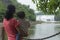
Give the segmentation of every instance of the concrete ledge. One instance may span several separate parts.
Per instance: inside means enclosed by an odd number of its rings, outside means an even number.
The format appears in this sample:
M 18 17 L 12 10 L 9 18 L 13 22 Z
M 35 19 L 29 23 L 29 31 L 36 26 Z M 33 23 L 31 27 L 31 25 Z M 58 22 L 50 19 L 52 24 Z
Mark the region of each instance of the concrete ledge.
M 0 28 L 0 40 L 2 40 L 2 28 Z

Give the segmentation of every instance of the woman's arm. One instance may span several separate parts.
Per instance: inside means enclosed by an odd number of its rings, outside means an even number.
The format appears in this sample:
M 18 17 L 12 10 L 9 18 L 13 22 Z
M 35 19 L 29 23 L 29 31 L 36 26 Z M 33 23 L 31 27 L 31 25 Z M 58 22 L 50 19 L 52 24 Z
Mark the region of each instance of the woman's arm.
M 14 19 L 14 23 L 15 27 L 18 32 L 19 34 L 20 32 L 20 24 L 19 20 Z
M 20 26 L 19 26 L 17 28 L 16 26 L 16 30 L 18 31 L 19 34 L 21 30 L 20 31 Z

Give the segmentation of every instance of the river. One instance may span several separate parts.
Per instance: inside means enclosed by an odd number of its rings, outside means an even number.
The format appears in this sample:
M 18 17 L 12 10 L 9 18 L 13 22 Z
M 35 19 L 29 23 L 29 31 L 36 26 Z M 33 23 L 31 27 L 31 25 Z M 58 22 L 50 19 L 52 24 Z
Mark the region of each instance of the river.
M 50 23 L 40 23 L 42 24 L 37 24 L 33 26 L 30 26 L 32 27 L 28 30 L 30 30 L 29 33 L 30 33 L 28 37 L 28 39 L 39 39 L 53 35 L 59 32 L 60 32 L 60 24 Z M 47 39 L 44 40 L 60 40 L 60 35 L 58 35 L 51 38 Z

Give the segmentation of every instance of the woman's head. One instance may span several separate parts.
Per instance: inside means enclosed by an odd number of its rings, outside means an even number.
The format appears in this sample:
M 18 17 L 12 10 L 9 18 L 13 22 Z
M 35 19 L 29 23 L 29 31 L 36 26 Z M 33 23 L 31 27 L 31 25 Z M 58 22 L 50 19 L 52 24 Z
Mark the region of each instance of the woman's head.
M 7 7 L 7 11 L 11 12 L 12 13 L 16 12 L 15 11 L 15 6 L 13 5 L 8 5 Z
M 17 13 L 17 15 L 20 19 L 24 19 L 25 17 L 25 12 L 21 11 Z
M 15 6 L 13 5 L 8 5 L 7 8 L 6 15 L 5 13 L 5 18 L 8 20 L 12 18 L 13 18 L 13 14 L 15 13 Z

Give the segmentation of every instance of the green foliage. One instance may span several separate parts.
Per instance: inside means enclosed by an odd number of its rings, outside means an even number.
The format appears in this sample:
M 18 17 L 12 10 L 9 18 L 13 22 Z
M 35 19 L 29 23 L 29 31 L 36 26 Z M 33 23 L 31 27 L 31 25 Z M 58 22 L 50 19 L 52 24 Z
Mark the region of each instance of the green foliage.
M 17 12 L 21 11 L 24 11 L 26 15 L 26 19 L 28 19 L 32 21 L 35 21 L 35 17 L 34 10 L 30 9 L 29 6 L 25 5 L 23 5 L 19 3 L 15 0 L 9 0 L 11 4 L 15 5 L 16 7 L 16 14 Z M 4 2 L 0 1 L 0 21 L 2 21 L 4 14 L 6 11 L 6 7 Z M 15 18 L 16 16 L 16 15 L 15 13 Z M 8 3 L 8 2 L 7 1 L 7 3 Z
M 38 10 L 42 11 L 46 14 L 52 14 L 57 15 L 57 13 L 55 12 L 58 12 L 60 8 L 60 0 L 32 0 L 36 5 Z M 58 10 L 56 9 L 59 8 Z M 56 10 L 57 10 L 58 11 L 56 11 Z
M 35 17 L 34 10 L 29 8 L 29 5 L 23 5 L 19 3 L 18 4 L 16 0 L 11 0 L 12 2 L 16 7 L 16 13 L 20 11 L 24 11 L 26 15 L 26 19 L 28 19 L 32 21 L 35 21 Z
M 0 23 L 2 21 L 6 8 L 5 6 L 2 2 L 1 0 L 0 3 Z

